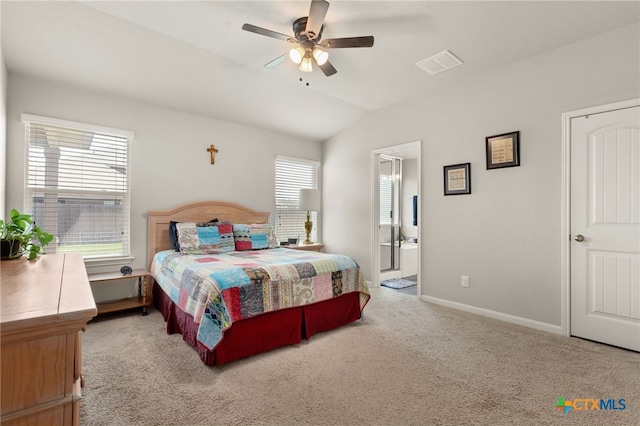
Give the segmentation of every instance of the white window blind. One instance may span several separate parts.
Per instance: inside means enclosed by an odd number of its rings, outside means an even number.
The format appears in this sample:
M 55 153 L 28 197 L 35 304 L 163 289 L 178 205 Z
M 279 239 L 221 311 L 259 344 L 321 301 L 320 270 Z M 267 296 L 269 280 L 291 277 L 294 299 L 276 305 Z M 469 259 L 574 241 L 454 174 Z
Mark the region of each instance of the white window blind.
M 390 225 L 392 222 L 391 214 L 392 210 L 392 189 L 393 183 L 391 177 L 386 175 L 381 174 L 379 182 L 380 187 L 379 218 L 379 223 L 382 225 Z
M 304 240 L 306 236 L 304 226 L 307 212 L 298 210 L 299 194 L 301 188 L 317 188 L 319 163 L 314 161 L 276 156 L 276 234 L 281 242 L 291 238 L 298 238 L 299 242 Z M 317 212 L 312 211 L 310 214 L 313 227 L 310 237 L 312 241 L 318 241 L 317 234 Z
M 26 167 L 24 202 L 24 212 L 32 215 L 37 225 L 54 236 L 54 240 L 43 251 L 50 253 L 82 253 L 85 258 L 104 258 L 126 256 L 130 255 L 130 180 L 129 146 L 134 133 L 126 131 L 73 122 L 23 114 L 21 120 L 25 123 Z

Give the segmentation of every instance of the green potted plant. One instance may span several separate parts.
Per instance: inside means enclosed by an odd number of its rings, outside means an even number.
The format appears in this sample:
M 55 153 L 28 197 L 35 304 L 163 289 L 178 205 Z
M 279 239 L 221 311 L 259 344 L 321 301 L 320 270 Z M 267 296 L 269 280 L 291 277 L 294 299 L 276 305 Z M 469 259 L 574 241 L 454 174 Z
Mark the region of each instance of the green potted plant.
M 6 222 L 0 219 L 0 246 L 2 259 L 15 259 L 27 253 L 30 260 L 35 258 L 41 251 L 41 249 L 52 241 L 53 236 L 34 225 L 31 215 L 26 214 L 22 214 L 15 209 L 11 209 L 10 220 Z

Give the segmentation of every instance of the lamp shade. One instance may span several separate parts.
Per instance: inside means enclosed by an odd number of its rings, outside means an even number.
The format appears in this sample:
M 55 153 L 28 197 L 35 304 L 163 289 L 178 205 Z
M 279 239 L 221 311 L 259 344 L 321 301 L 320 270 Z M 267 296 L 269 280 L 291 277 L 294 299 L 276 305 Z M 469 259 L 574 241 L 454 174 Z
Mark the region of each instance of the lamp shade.
M 299 68 L 301 71 L 306 72 L 312 72 L 313 70 L 312 64 L 312 60 L 310 56 L 305 56 L 301 61 Z
M 312 54 L 318 65 L 320 66 L 324 65 L 327 61 L 329 56 L 327 52 L 322 50 L 321 49 L 316 47 L 315 49 L 314 47 Z
M 319 193 L 318 189 L 300 189 L 299 204 L 298 209 L 305 211 L 319 211 L 320 204 L 320 200 Z
M 301 63 L 303 58 L 305 54 L 305 50 L 301 47 L 297 47 L 290 50 L 289 54 L 290 58 L 294 63 L 299 64 Z

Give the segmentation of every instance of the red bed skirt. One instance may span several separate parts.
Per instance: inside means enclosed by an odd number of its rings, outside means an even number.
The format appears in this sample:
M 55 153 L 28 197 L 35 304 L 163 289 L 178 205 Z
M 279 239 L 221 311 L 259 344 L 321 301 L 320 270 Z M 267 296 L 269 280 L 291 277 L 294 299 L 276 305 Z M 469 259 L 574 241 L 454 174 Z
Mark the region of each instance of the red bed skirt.
M 316 333 L 336 328 L 359 319 L 361 315 L 358 292 L 344 294 L 332 299 L 308 305 L 270 312 L 254 317 L 234 322 L 230 328 L 224 332 L 223 339 L 214 350 L 208 349 L 197 340 L 197 330 L 198 326 L 190 315 L 179 309 L 155 282 L 153 288 L 153 299 L 155 307 L 161 312 L 167 324 L 168 334 L 180 333 L 185 341 L 197 351 L 205 365 L 220 365 L 231 361 L 285 346 L 299 343 L 304 338 L 308 339 Z

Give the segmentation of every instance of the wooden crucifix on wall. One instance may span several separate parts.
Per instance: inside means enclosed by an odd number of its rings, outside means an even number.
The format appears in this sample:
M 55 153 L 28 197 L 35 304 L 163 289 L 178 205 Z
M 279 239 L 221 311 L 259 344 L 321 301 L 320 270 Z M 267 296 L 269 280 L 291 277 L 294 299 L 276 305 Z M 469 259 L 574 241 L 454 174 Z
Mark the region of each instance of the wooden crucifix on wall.
M 215 164 L 215 156 L 219 151 L 216 147 L 215 149 L 215 145 L 211 145 L 207 150 L 210 154 L 210 160 L 211 164 Z

